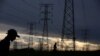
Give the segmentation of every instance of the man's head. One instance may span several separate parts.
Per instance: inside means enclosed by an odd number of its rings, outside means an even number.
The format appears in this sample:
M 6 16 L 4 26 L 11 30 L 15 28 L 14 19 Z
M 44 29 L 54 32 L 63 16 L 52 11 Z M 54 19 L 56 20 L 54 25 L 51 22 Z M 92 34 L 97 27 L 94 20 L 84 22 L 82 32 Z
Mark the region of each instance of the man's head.
M 12 41 L 16 39 L 16 37 L 21 37 L 16 33 L 18 32 L 14 29 L 9 29 L 7 33 L 8 34 L 8 38 Z

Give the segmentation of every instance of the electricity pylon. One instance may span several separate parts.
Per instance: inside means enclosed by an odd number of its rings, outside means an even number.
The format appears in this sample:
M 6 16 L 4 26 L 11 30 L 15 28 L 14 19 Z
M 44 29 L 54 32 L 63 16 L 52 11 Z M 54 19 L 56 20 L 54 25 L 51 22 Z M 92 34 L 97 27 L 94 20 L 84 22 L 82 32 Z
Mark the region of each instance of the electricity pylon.
M 65 0 L 64 9 L 63 23 L 62 28 L 62 36 L 61 34 L 62 41 L 61 39 L 63 45 L 63 39 L 66 37 L 72 37 L 73 43 L 73 50 L 74 52 L 76 47 L 75 44 L 75 38 L 76 40 L 75 35 L 75 26 L 74 13 L 74 2 L 73 1 L 75 0 Z
M 43 30 L 42 38 L 41 42 L 42 40 L 42 45 L 41 45 L 43 48 L 43 43 L 44 39 L 43 41 L 44 38 L 43 37 L 47 37 L 47 49 L 49 49 L 49 45 L 48 36 L 48 21 L 50 20 L 49 16 L 51 16 L 48 14 L 52 13 L 50 11 L 52 8 L 52 4 L 41 4 L 42 9 L 41 7 L 41 9 L 44 11 L 40 12 L 43 14 L 44 18 L 40 19 L 44 21 L 43 24 Z

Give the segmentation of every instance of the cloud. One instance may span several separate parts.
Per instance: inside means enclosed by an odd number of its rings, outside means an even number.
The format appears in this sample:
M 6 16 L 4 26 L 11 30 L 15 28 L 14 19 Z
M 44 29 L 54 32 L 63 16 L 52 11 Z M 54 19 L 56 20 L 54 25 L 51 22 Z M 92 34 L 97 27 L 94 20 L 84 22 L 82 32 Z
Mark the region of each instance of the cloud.
M 27 32 L 26 28 L 21 27 L 14 25 L 6 24 L 0 23 L 0 28 L 1 26 L 0 33 L 5 33 L 6 34 L 9 29 L 15 29 L 19 32 L 17 33 L 27 33 Z
M 37 49 L 39 48 L 40 41 L 39 40 L 43 37 L 41 36 L 34 36 L 33 34 L 33 40 L 28 41 L 29 39 L 29 35 L 27 35 L 22 34 L 21 37 L 21 39 L 17 39 L 16 41 L 18 45 L 16 45 L 20 48 L 25 48 L 26 47 L 27 49 L 29 42 L 30 44 L 31 42 L 30 47 Z M 61 46 L 62 45 L 61 42 L 61 38 L 57 37 L 59 38 L 53 37 L 48 37 L 49 39 L 49 45 L 50 51 L 52 49 L 55 42 L 57 42 L 57 46 L 58 50 L 65 50 L 66 48 L 67 47 L 70 51 L 71 49 L 72 45 L 73 47 L 73 43 L 72 39 L 64 39 L 63 45 L 63 49 Z M 79 50 L 83 50 L 83 48 L 85 44 L 85 43 L 81 41 L 77 41 L 76 39 L 76 49 Z M 90 45 L 89 49 L 92 50 L 97 50 L 98 48 L 98 46 L 99 45 L 88 42 L 89 46 Z M 46 37 L 42 38 L 46 40 L 42 43 L 45 43 L 43 45 L 45 50 L 47 46 L 47 44 Z M 26 36 L 26 39 L 25 37 Z M 19 47 L 20 46 L 22 47 Z
M 40 14 L 41 10 L 39 9 L 40 7 L 40 3 L 49 3 L 49 2 L 54 4 L 53 9 L 54 10 L 50 10 L 53 15 L 53 17 L 50 16 L 51 21 L 50 20 L 49 23 L 49 31 L 50 35 L 61 35 L 62 22 L 63 18 L 64 1 L 62 0 L 42 0 L 44 1 L 40 0 L 42 1 L 38 0 L 35 1 L 31 0 L 23 0 L 25 1 L 19 0 L 0 0 L 2 3 L 0 3 L 1 4 L 2 4 L 2 7 L 0 6 L 1 7 L 0 12 L 2 8 L 2 12 L 0 14 L 0 23 L 1 21 L 0 25 L 1 24 L 0 28 L 4 30 L 0 30 L 2 31 L 5 30 L 3 31 L 7 31 L 7 28 L 13 28 L 18 29 L 18 32 L 22 32 L 24 33 L 28 31 L 24 30 L 27 28 L 27 22 L 37 22 L 37 25 L 35 30 L 37 31 L 37 35 L 40 34 L 42 34 L 43 26 L 43 21 L 41 21 L 41 23 L 38 23 L 39 20 L 40 22 L 41 17 L 39 14 Z M 76 31 L 79 33 L 78 31 L 80 31 L 79 29 L 85 28 L 84 27 L 84 23 L 83 21 L 85 17 L 87 20 L 88 24 L 86 24 L 90 30 L 90 31 L 92 34 L 90 37 L 90 39 L 94 41 L 95 39 L 95 43 L 97 41 L 99 41 L 99 34 L 95 34 L 98 33 L 100 33 L 100 29 L 99 31 L 100 25 L 99 27 L 100 15 L 99 17 L 100 13 L 98 12 L 100 12 L 99 8 L 100 8 L 99 4 L 99 0 L 91 0 L 91 3 L 90 0 L 84 0 L 84 1 L 85 10 L 84 12 L 83 10 L 81 1 L 83 1 L 83 0 L 74 0 L 75 4 L 75 8 L 74 6 L 75 12 L 75 23 Z M 82 36 L 77 36 L 77 39 L 82 39 Z M 86 14 L 86 17 L 83 14 L 83 12 L 87 13 Z M 51 24 L 51 22 L 52 20 L 53 22 L 53 24 Z M 93 35 L 95 36 L 92 36 Z

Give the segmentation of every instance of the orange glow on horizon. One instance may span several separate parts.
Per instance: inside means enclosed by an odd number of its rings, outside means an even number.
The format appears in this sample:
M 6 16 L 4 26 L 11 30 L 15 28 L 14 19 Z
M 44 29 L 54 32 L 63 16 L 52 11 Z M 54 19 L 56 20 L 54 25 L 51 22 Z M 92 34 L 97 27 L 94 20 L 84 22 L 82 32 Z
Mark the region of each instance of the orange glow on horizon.
M 52 50 L 53 48 L 54 43 L 57 42 L 57 46 L 58 50 L 67 50 L 65 49 L 70 50 L 72 50 L 73 44 L 72 39 L 64 39 L 63 44 L 62 44 L 61 39 L 60 37 L 48 37 L 49 41 L 49 45 L 48 43 L 49 47 L 49 50 Z M 32 36 L 24 34 L 18 34 L 22 37 L 21 38 L 17 38 L 15 41 L 18 43 L 20 43 L 27 46 L 29 42 L 28 39 L 30 37 L 34 38 L 33 39 L 33 45 L 30 45 L 34 48 L 37 48 L 39 45 L 39 39 L 43 38 L 41 37 L 43 36 L 39 36 L 31 35 Z M 76 40 L 76 50 L 83 50 L 83 48 L 86 43 L 79 41 Z M 98 44 L 88 43 L 90 45 L 89 48 L 90 51 L 94 50 L 98 50 Z M 44 37 L 44 41 L 45 39 L 44 43 L 43 44 L 45 47 L 46 50 L 47 41 L 46 40 L 48 38 Z M 0 39 L 3 39 L 6 35 L 7 34 L 0 34 Z M 18 46 L 20 46 L 19 44 Z M 62 46 L 60 45 L 64 45 Z

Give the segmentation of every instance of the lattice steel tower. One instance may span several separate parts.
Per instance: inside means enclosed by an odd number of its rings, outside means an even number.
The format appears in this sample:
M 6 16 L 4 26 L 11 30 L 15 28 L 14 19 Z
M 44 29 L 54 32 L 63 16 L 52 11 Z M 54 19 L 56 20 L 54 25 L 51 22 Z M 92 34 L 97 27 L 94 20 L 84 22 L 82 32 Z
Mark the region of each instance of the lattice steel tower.
M 83 36 L 85 45 L 84 46 L 84 51 L 89 51 L 89 46 L 88 41 L 89 43 L 88 39 L 89 35 L 88 37 L 89 33 L 89 30 L 87 29 L 83 29 Z
M 30 48 L 33 44 L 33 38 L 32 34 L 33 36 L 34 25 L 37 24 L 33 22 L 29 22 L 28 25 L 29 35 L 29 39 L 28 48 Z
M 75 29 L 74 16 L 74 2 L 73 1 L 75 0 L 65 0 L 64 9 L 63 23 L 62 28 L 62 36 L 61 34 L 62 41 L 63 43 L 63 39 L 66 37 L 72 37 L 73 43 L 73 50 L 74 52 L 76 47 L 75 46 Z
M 17 46 L 18 43 L 15 41 L 14 40 L 13 49 L 17 49 L 18 44 Z
M 42 39 L 42 43 L 43 45 L 44 38 L 43 37 L 47 37 L 47 50 L 49 48 L 48 43 L 49 45 L 48 38 L 48 21 L 51 19 L 49 18 L 51 13 L 50 10 L 52 10 L 52 5 L 54 4 L 41 4 L 41 8 L 42 6 L 41 10 L 44 10 L 41 12 L 44 18 L 40 19 L 44 21 L 43 24 L 43 29 Z

